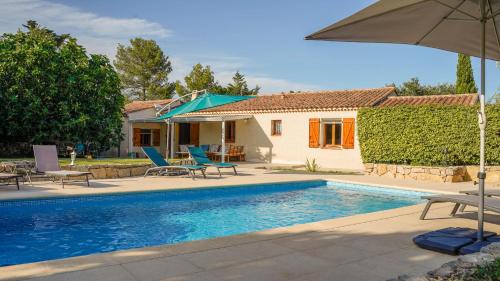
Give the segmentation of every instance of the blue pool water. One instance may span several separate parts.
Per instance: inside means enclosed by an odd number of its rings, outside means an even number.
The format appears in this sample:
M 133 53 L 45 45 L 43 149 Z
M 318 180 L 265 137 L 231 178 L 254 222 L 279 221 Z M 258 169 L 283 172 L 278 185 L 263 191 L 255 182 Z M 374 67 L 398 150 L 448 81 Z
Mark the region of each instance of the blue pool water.
M 94 253 L 204 239 L 243 233 L 278 227 L 311 222 L 400 207 L 420 203 L 422 193 L 324 181 L 308 181 L 302 182 L 188 190 L 134 193 L 114 195 L 88 196 L 34 200 L 0 201 L 0 265 L 17 264 L 84 255 Z

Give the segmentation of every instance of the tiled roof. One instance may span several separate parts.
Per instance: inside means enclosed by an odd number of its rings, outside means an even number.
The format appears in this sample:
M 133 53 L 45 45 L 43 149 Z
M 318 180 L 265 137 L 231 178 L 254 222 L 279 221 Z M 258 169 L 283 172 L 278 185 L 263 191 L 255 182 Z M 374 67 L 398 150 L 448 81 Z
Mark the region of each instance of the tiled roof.
M 151 108 L 154 108 L 154 105 L 164 105 L 172 101 L 172 99 L 163 99 L 161 100 L 157 100 L 137 101 L 133 101 L 125 105 L 124 109 L 125 113 L 129 113 L 138 111 Z
M 355 108 L 375 106 L 392 94 L 394 94 L 394 87 L 386 87 L 384 88 L 349 90 L 328 91 L 308 92 L 283 94 L 265 95 L 239 102 L 224 105 L 200 111 L 205 113 L 230 112 L 249 112 L 269 111 L 292 110 L 322 110 L 345 109 L 351 109 Z
M 477 94 L 454 94 L 452 95 L 442 95 L 420 96 L 393 96 L 389 97 L 379 105 L 382 106 L 387 106 L 410 105 L 474 105 L 477 101 Z

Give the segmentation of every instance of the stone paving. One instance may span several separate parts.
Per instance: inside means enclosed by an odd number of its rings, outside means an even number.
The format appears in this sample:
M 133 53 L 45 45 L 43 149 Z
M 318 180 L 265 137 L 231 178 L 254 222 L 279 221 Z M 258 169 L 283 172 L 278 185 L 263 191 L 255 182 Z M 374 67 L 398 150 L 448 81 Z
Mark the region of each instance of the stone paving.
M 411 241 L 412 237 L 423 232 L 450 226 L 476 227 L 474 208 L 469 208 L 468 212 L 453 218 L 448 217 L 452 205 L 442 204 L 433 207 L 425 221 L 417 219 L 424 205 L 419 205 L 336 219 L 273 229 L 258 232 L 179 244 L 129 250 L 0 268 L 0 280 L 101 280 L 131 281 L 178 280 L 293 280 L 297 281 L 346 280 L 385 280 L 403 274 L 417 274 L 429 271 L 455 258 L 417 248 Z M 265 182 L 299 180 L 319 178 L 318 176 L 274 173 L 249 167 L 241 167 L 242 175 L 236 177 L 226 173 L 221 180 L 212 173 L 207 180 L 193 180 L 186 178 L 136 178 L 113 180 L 102 180 L 92 183 L 97 188 L 87 188 L 80 185 L 69 185 L 63 190 L 57 185 L 46 183 L 32 187 L 23 186 L 20 192 L 5 187 L 0 189 L 0 199 L 116 192 L 125 192 L 174 188 L 185 188 Z M 471 187 L 470 183 L 452 184 L 439 184 L 348 175 L 320 176 L 325 179 L 350 181 L 431 191 L 452 192 Z M 486 230 L 500 232 L 500 215 L 487 214 Z

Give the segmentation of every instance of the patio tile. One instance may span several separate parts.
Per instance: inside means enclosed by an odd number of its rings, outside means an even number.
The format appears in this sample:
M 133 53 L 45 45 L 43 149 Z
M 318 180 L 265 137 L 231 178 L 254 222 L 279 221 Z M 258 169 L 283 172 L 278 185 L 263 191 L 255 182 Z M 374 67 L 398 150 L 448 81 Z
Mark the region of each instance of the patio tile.
M 57 274 L 44 277 L 30 279 L 30 281 L 94 281 L 98 280 L 115 281 L 136 281 L 132 275 L 119 265 L 112 266 L 108 266 L 85 270 L 66 273 Z
M 397 277 L 398 275 L 407 274 L 412 275 L 419 274 L 423 274 L 430 270 L 426 267 L 425 267 L 414 262 L 408 262 L 403 260 L 393 259 L 382 255 L 373 258 L 365 259 L 355 263 L 358 265 L 370 271 L 375 275 L 383 277 L 387 279 Z
M 203 270 L 184 260 L 177 257 L 167 257 L 163 258 L 141 261 L 123 264 L 121 265 L 129 272 L 139 281 L 154 281 L 176 276 L 199 272 Z
M 214 275 L 210 273 L 205 271 L 205 272 L 196 273 L 187 275 L 185 275 L 170 277 L 164 279 L 158 280 L 161 281 L 221 281 L 220 278 L 219 278 Z
M 293 250 L 268 242 L 259 242 L 257 243 L 245 244 L 238 246 L 210 250 L 181 256 L 182 258 L 187 260 L 196 265 L 205 269 L 211 269 L 219 267 L 227 266 L 274 256 L 290 253 Z
M 418 248 L 415 246 L 410 248 L 399 251 L 397 251 L 383 255 L 383 256 L 392 260 L 401 261 L 417 264 L 424 267 L 428 268 L 428 270 L 432 270 L 437 268 L 443 264 L 456 259 L 456 256 L 447 255 L 443 254 Z
M 211 272 L 218 277 L 226 281 L 231 280 L 264 280 L 269 281 L 288 280 L 310 273 L 322 270 L 331 266 L 329 263 L 321 259 L 310 256 L 300 253 L 294 253 L 265 259 L 230 267 L 217 269 Z
M 272 243 L 283 246 L 293 249 L 300 250 L 313 249 L 340 243 L 349 239 L 351 239 L 343 233 L 332 231 L 328 232 L 315 232 L 306 234 L 296 235 L 275 239 L 271 240 Z
M 327 270 L 311 273 L 292 280 L 290 281 L 355 281 L 384 281 L 387 279 L 372 273 L 373 272 L 353 263 L 332 268 Z
M 318 248 L 304 251 L 306 254 L 327 260 L 332 265 L 339 265 L 348 263 L 358 261 L 374 256 L 373 253 L 358 249 L 342 245 L 333 245 L 333 246 Z

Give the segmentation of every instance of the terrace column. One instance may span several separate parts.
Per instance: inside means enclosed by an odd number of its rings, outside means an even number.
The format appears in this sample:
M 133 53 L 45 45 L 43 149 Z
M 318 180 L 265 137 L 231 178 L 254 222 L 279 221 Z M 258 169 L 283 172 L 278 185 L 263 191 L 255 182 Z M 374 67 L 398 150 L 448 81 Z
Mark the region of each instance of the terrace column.
M 224 163 L 225 161 L 225 120 L 222 121 L 222 127 L 221 125 L 222 130 L 221 135 L 222 136 L 221 141 L 221 162 Z
M 128 140 L 128 148 L 127 157 L 131 157 L 128 155 L 132 155 L 130 153 L 134 152 L 133 151 L 133 123 L 129 121 L 129 125 Z
M 170 157 L 171 158 L 173 159 L 174 157 L 174 143 L 175 127 L 175 123 L 171 122 L 170 125 Z

